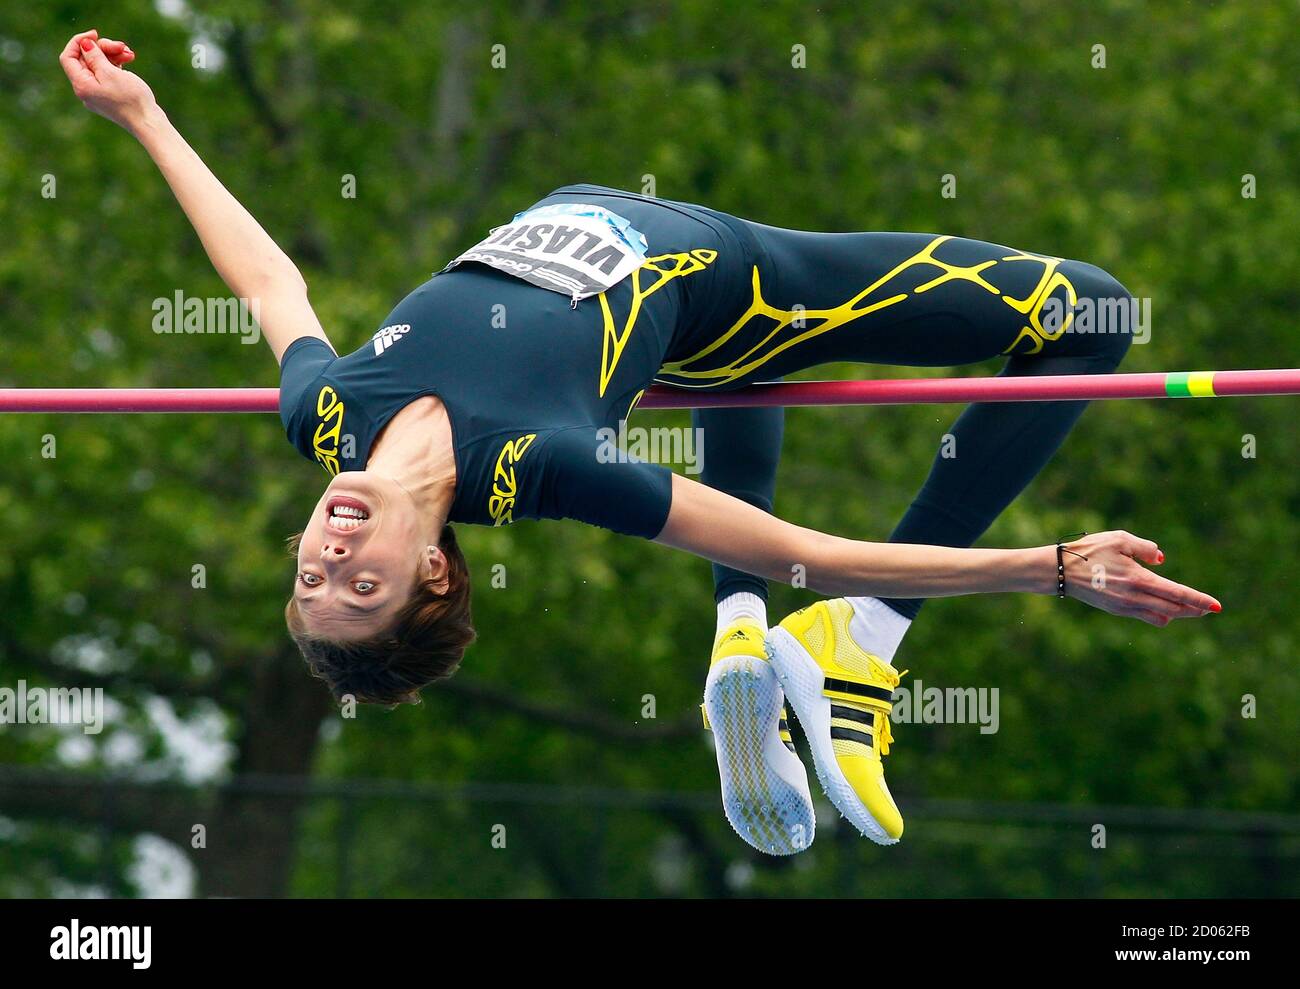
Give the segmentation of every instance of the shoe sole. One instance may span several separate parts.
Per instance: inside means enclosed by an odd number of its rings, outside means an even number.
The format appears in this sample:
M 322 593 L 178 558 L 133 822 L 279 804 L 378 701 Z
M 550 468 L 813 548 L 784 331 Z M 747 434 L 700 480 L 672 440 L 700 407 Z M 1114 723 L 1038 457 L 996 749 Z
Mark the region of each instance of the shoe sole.
M 788 699 L 795 710 L 813 754 L 816 774 L 825 794 L 845 818 L 864 836 L 881 845 L 894 845 L 899 839 L 891 837 L 874 817 L 848 781 L 836 760 L 831 737 L 831 701 L 823 693 L 824 671 L 792 634 L 778 626 L 770 631 L 765 642 L 768 655 Z
M 778 723 L 784 699 L 776 676 L 768 662 L 749 656 L 733 656 L 715 663 L 710 671 L 703 698 L 713 734 L 721 784 L 723 809 L 729 824 L 743 841 L 765 854 L 780 856 L 796 854 L 811 846 L 815 833 L 815 816 L 806 773 L 798 756 L 790 752 L 779 739 Z

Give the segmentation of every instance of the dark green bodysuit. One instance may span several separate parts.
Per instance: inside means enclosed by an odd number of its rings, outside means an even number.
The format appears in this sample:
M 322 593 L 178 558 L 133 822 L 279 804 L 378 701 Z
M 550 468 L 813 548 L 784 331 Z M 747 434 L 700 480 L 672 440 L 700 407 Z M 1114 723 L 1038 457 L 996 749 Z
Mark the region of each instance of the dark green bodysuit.
M 1083 309 L 1132 298 L 1110 275 L 1091 265 L 960 238 L 910 233 L 816 233 L 765 226 L 702 207 L 587 185 L 563 187 L 504 225 L 399 302 L 367 345 L 341 358 L 316 337 L 294 341 L 282 360 L 281 415 L 291 443 L 330 472 L 364 469 L 376 437 L 395 413 L 418 397 L 437 394 L 447 408 L 453 428 L 457 478 L 451 521 L 495 525 L 527 518 L 569 518 L 652 539 L 664 526 L 672 500 L 667 468 L 610 456 L 608 438 L 652 381 L 722 391 L 834 361 L 943 367 L 1006 356 L 1004 374 L 1106 373 L 1119 365 L 1135 329 L 1083 327 Z M 1038 472 L 1065 438 L 1086 402 L 971 405 L 950 429 L 960 456 L 937 456 L 927 482 L 890 538 L 900 542 L 969 546 Z M 704 433 L 704 482 L 771 511 L 783 410 L 714 409 L 694 416 Z M 737 590 L 767 591 L 762 580 L 721 567 L 716 570 L 719 596 Z M 588 212 L 611 219 L 596 234 Z M 889 603 L 913 616 L 919 601 Z

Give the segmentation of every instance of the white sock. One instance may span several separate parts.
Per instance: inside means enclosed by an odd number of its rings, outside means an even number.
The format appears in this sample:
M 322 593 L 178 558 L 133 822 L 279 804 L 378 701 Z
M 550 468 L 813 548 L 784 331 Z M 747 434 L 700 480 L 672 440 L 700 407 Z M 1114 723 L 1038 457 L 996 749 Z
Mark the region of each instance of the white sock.
M 853 597 L 845 599 L 853 606 L 854 615 L 850 622 L 850 631 L 855 641 L 864 649 L 891 663 L 899 645 L 910 627 L 911 620 L 895 611 L 879 599 L 872 597 Z
M 751 620 L 766 632 L 767 626 L 766 601 L 758 595 L 748 592 L 737 592 L 727 596 L 717 604 L 717 625 L 716 632 L 719 633 L 741 619 Z

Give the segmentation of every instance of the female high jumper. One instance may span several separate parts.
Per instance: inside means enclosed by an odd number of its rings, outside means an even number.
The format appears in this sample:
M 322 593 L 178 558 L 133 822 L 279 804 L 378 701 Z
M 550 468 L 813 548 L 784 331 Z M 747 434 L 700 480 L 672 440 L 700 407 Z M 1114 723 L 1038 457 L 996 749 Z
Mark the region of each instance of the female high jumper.
M 765 853 L 791 854 L 811 844 L 815 823 L 804 766 L 789 739 L 782 703 L 789 696 L 829 799 L 865 836 L 885 845 L 899 840 L 904 823 L 884 781 L 881 757 L 889 751 L 895 651 L 925 598 L 991 592 L 1058 594 L 1157 626 L 1221 609 L 1212 597 L 1147 570 L 1164 559 L 1155 543 L 1118 530 L 1025 550 L 969 548 L 1060 447 L 1086 402 L 982 403 L 965 408 L 949 431 L 957 456 L 936 456 L 928 479 L 886 543 L 862 541 L 809 530 L 771 514 L 783 419 L 780 409 L 714 409 L 694 414 L 704 438 L 703 484 L 656 465 L 609 456 L 606 438 L 654 381 L 703 390 L 728 390 L 831 362 L 947 367 L 1006 356 L 1004 375 L 1107 373 L 1117 368 L 1132 338 L 1121 326 L 1080 333 L 1075 313 L 1124 310 L 1131 297 L 1113 277 L 1092 265 L 960 238 L 913 233 L 816 233 L 774 228 L 699 206 L 588 185 L 564 186 L 500 225 L 400 301 L 360 349 L 340 357 L 321 328 L 299 270 L 188 146 L 129 64 L 131 48 L 88 31 L 71 38 L 60 62 L 84 105 L 131 132 L 155 161 L 220 275 L 237 297 L 258 300 L 261 328 L 281 367 L 281 417 L 292 445 L 332 477 L 297 541 L 297 573 L 286 621 L 312 672 L 341 697 L 388 705 L 417 700 L 421 688 L 454 672 L 472 638 L 469 573 L 449 521 L 499 526 L 523 519 L 574 519 L 690 552 L 714 562 L 718 621 L 703 707 L 714 736 L 726 815 L 742 838 Z M 827 596 L 768 630 L 765 582 L 794 576 Z

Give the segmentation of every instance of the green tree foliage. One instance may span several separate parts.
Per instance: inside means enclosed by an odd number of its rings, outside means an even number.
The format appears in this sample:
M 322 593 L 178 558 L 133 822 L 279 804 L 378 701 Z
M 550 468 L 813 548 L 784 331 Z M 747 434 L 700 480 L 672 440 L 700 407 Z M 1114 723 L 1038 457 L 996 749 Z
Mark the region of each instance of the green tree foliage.
M 1096 812 L 1110 835 L 1106 852 L 1090 848 L 1092 807 L 1290 813 L 1297 811 L 1296 519 L 1300 506 L 1295 400 L 1111 403 L 1091 408 L 1057 460 L 986 536 L 985 545 L 1035 545 L 1076 529 L 1126 528 L 1160 541 L 1169 574 L 1221 597 L 1224 614 L 1160 630 L 1046 598 L 966 598 L 928 604 L 899 658 L 929 685 L 999 688 L 1001 731 L 983 736 L 971 725 L 901 725 L 888 770 L 912 825 L 902 846 L 883 851 L 830 827 L 798 862 L 755 861 L 717 813 L 714 764 L 696 714 L 714 624 L 708 565 L 683 555 L 567 522 L 460 532 L 477 576 L 480 635 L 461 676 L 417 707 L 339 719 L 282 632 L 291 569 L 282 547 L 316 499 L 324 477 L 288 448 L 274 416 L 0 417 L 0 682 L 104 686 L 113 703 L 104 733 L 0 726 L 0 894 L 141 893 L 138 836 L 157 834 L 187 855 L 200 894 L 516 895 L 667 894 L 997 895 L 1295 893 L 1295 825 L 1257 817 L 1257 834 L 1191 834 L 1150 810 Z M 936 230 L 1096 262 L 1153 304 L 1152 340 L 1133 349 L 1126 370 L 1294 366 L 1300 138 L 1292 3 L 961 3 L 588 4 L 572 0 L 471 4 L 304 0 L 86 3 L 7 4 L 0 27 L 0 385 L 275 385 L 274 362 L 234 337 L 157 335 L 151 329 L 153 299 L 226 294 L 180 210 L 141 148 L 74 100 L 55 60 L 68 35 L 87 26 L 127 40 L 171 120 L 305 271 L 320 318 L 341 350 L 361 345 L 396 300 L 484 231 L 561 184 L 586 180 L 699 202 L 773 224 L 805 228 Z M 797 522 L 865 538 L 884 538 L 916 490 L 956 410 L 927 407 L 791 411 L 777 509 Z M 777 587 L 773 620 L 809 595 Z M 355 778 L 388 781 L 375 793 L 328 786 Z M 911 373 L 836 366 L 811 376 Z M 685 415 L 640 413 L 641 424 L 686 423 Z M 284 781 L 306 775 L 325 791 L 315 797 Z M 1243 694 L 1257 699 L 1258 717 L 1242 718 Z

